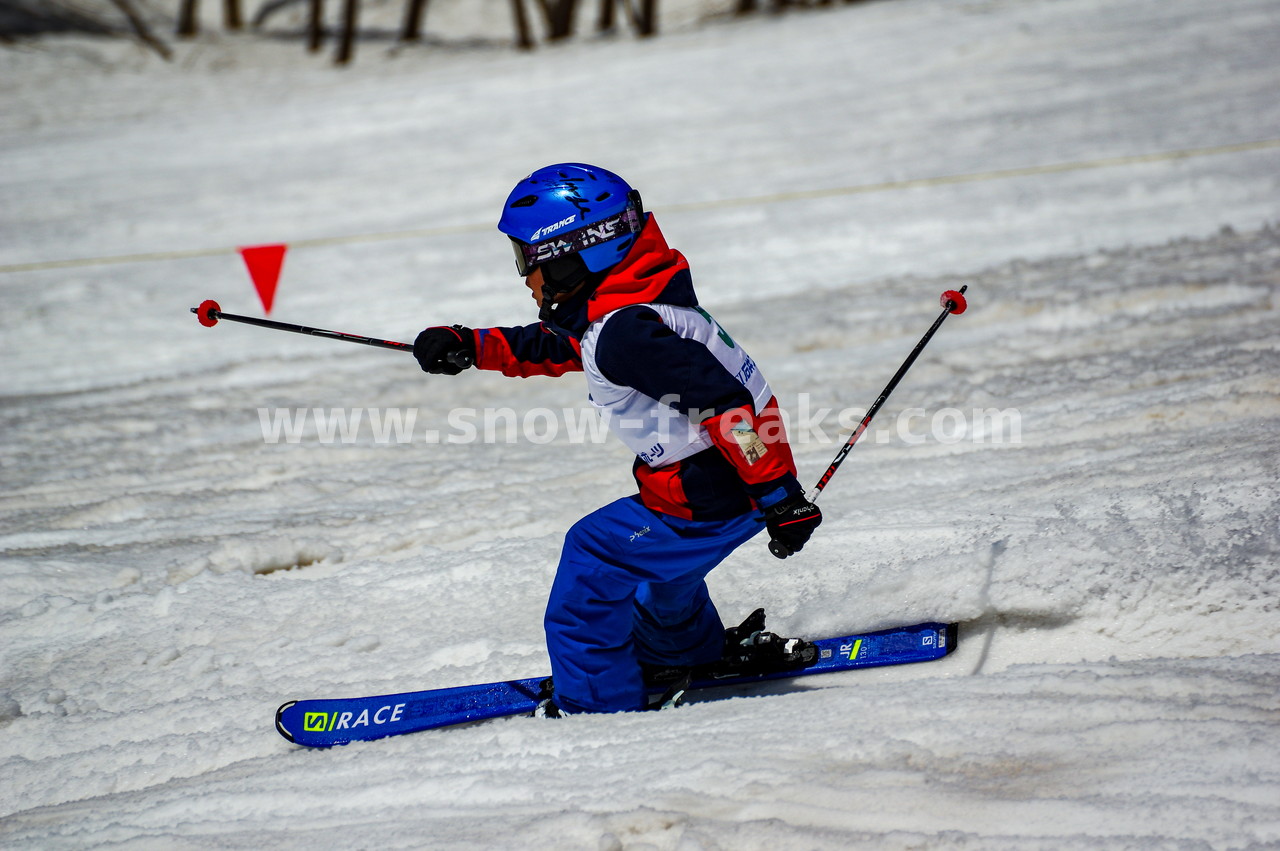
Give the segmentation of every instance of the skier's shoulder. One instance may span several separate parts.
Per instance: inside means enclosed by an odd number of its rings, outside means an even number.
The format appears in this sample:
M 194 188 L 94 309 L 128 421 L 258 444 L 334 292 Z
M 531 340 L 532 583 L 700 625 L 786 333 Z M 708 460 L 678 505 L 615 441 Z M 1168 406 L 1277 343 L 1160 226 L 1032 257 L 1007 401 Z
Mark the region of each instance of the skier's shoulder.
M 631 305 L 620 308 L 600 318 L 589 328 L 586 337 L 592 337 L 595 347 L 622 348 L 634 348 L 638 351 L 646 345 L 662 342 L 674 336 L 690 336 L 686 328 L 706 320 L 707 314 L 696 305 L 674 305 L 661 303 Z
M 651 304 L 637 304 L 623 307 L 604 316 L 590 327 L 584 341 L 595 353 L 597 360 L 612 361 L 623 359 L 642 359 L 645 355 L 645 350 L 653 345 L 655 335 L 660 335 L 666 326 L 661 314 Z

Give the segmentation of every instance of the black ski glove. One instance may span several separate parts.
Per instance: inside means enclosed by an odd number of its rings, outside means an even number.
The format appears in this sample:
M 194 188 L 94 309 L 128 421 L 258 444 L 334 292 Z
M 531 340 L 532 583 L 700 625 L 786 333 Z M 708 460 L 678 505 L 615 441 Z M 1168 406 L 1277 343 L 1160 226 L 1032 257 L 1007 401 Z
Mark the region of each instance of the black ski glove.
M 786 498 L 765 510 L 765 519 L 770 538 L 769 549 L 777 558 L 785 558 L 800 551 L 822 521 L 821 510 L 817 505 L 808 501 L 803 494 L 797 494 Z
M 473 331 L 460 325 L 431 327 L 422 331 L 415 340 L 413 353 L 423 371 L 434 374 L 455 375 L 474 364 L 476 353 Z

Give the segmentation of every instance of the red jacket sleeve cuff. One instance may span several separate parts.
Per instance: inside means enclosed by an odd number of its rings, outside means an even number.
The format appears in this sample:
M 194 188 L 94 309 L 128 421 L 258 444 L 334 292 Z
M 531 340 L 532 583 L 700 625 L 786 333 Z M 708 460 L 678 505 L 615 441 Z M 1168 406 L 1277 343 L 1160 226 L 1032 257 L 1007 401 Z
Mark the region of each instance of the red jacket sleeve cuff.
M 711 441 L 733 466 L 744 483 L 750 486 L 759 485 L 785 486 L 787 479 L 794 480 L 796 472 L 794 460 L 786 437 L 785 426 L 775 399 L 771 399 L 759 414 L 747 407 L 732 409 L 703 422 Z

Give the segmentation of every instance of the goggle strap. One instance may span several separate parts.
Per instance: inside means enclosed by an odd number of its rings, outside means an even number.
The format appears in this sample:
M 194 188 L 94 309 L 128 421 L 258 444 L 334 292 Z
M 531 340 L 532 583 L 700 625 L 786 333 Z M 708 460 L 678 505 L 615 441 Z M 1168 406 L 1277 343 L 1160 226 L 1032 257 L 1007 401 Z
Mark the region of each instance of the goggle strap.
M 567 256 L 626 235 L 638 233 L 643 227 L 641 210 L 632 202 L 620 213 L 551 239 L 531 244 L 518 243 L 526 268 L 530 268 L 560 257 Z

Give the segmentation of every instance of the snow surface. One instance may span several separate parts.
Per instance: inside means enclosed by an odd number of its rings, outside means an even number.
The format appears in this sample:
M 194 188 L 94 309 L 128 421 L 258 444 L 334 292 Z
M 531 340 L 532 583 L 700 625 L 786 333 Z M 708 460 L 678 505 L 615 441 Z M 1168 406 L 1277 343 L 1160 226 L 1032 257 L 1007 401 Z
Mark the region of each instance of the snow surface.
M 587 38 L 525 56 L 500 47 L 369 48 L 341 73 L 279 40 L 203 38 L 167 67 L 135 46 L 60 39 L 0 50 L 0 470 L 0 846 L 7 848 L 1015 848 L 1252 849 L 1280 847 L 1280 461 L 1280 5 L 1272 0 L 896 0 L 758 18 L 690 23 L 649 42 Z M 779 632 L 819 635 L 934 619 L 961 622 L 959 651 L 939 663 L 823 677 L 661 714 L 505 720 L 316 752 L 289 746 L 271 727 L 275 706 L 290 698 L 402 691 L 545 672 L 540 619 L 563 531 L 581 514 L 631 489 L 626 453 L 617 443 L 426 441 L 459 408 L 585 410 L 580 379 L 427 378 L 404 355 L 227 324 L 203 330 L 186 309 L 211 296 L 229 312 L 258 313 L 234 245 L 290 242 L 273 318 L 408 341 L 425 324 L 531 322 L 531 304 L 491 223 L 512 181 L 543 163 L 578 159 L 609 165 L 640 186 L 671 240 L 691 258 L 704 304 L 761 362 L 788 410 L 830 408 L 795 445 L 805 479 L 816 479 L 841 441 L 839 412 L 868 405 L 936 314 L 939 292 L 969 284 L 970 312 L 949 319 L 822 499 L 828 522 L 801 556 L 778 563 L 757 540 L 733 556 L 710 580 L 726 620 L 764 604 Z M 415 410 L 414 442 L 321 442 L 312 423 L 299 442 L 265 443 L 258 409 Z M 939 411 L 1015 411 L 1018 429 L 913 440 Z

